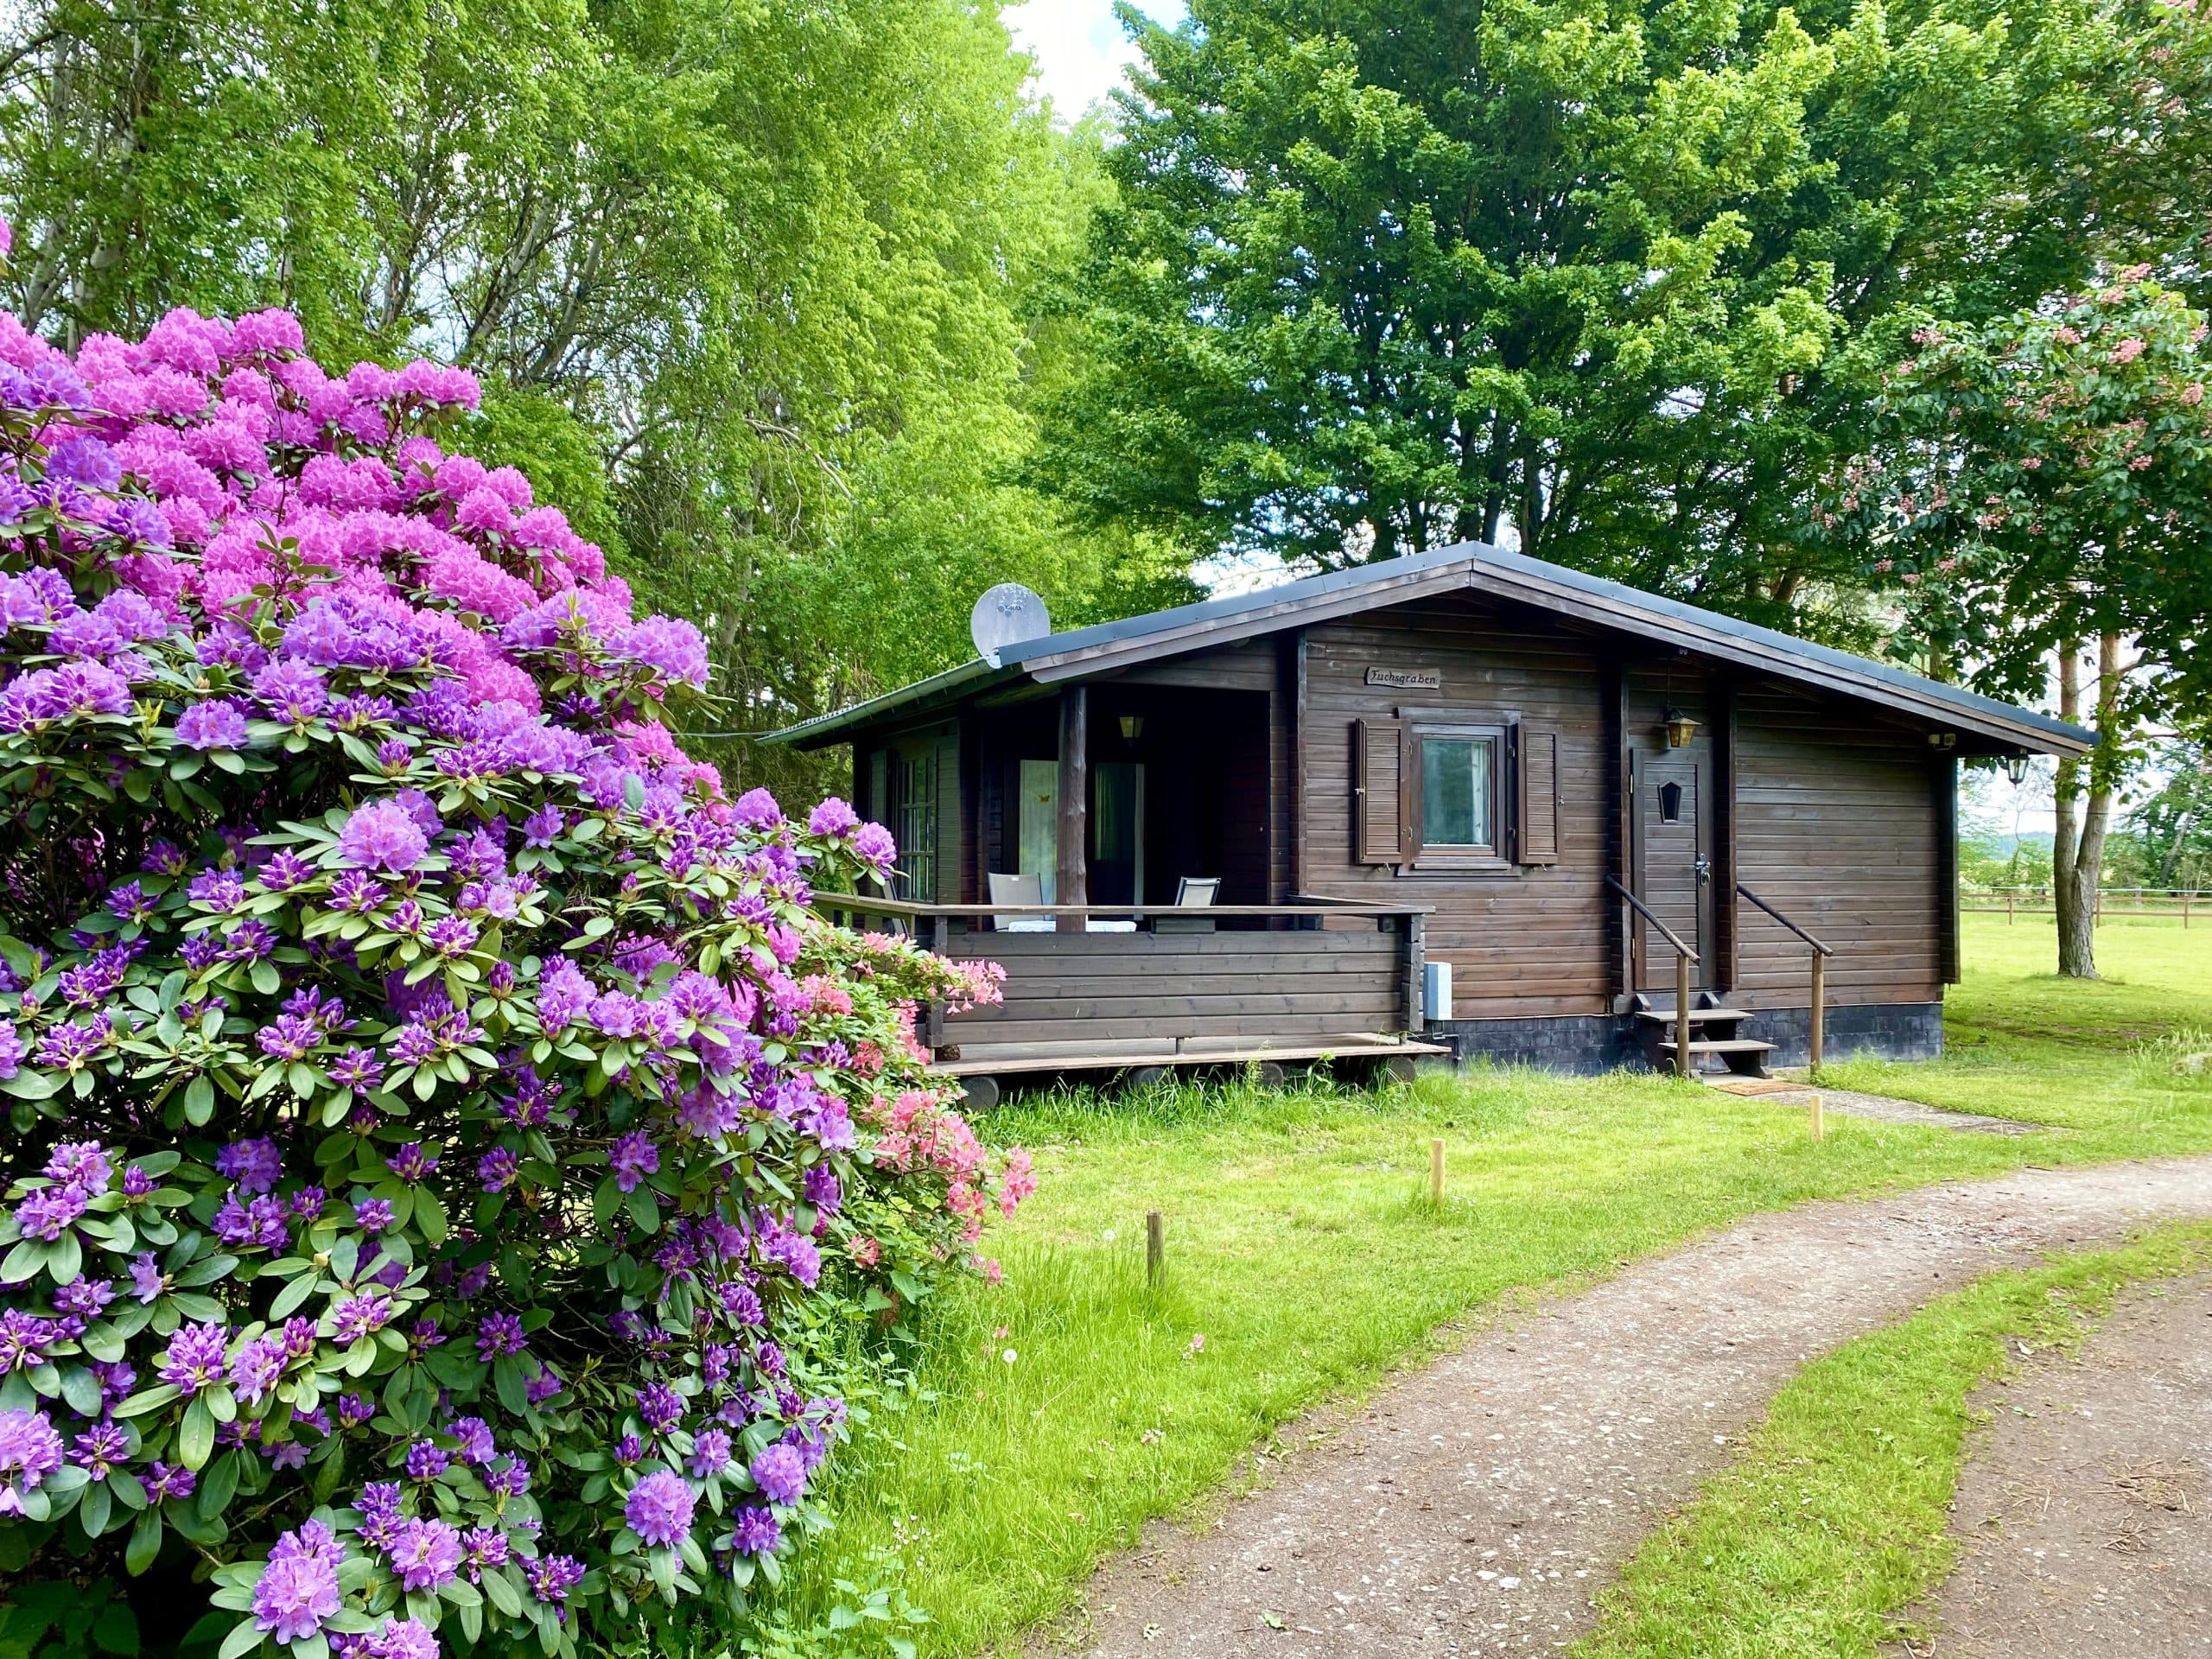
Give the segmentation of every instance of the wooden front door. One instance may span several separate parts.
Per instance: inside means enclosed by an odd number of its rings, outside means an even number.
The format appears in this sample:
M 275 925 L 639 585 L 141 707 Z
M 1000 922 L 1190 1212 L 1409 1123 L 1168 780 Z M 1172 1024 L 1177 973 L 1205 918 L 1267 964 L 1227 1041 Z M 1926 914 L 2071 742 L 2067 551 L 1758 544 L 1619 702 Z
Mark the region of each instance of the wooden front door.
M 1634 856 L 1632 888 L 1641 900 L 1700 955 L 1692 974 L 1693 988 L 1709 988 L 1713 955 L 1711 817 L 1708 788 L 1712 766 L 1704 744 L 1683 749 L 1632 752 Z M 1675 951 L 1661 932 L 1637 916 L 1635 955 L 1636 988 L 1643 991 L 1671 993 L 1675 986 Z

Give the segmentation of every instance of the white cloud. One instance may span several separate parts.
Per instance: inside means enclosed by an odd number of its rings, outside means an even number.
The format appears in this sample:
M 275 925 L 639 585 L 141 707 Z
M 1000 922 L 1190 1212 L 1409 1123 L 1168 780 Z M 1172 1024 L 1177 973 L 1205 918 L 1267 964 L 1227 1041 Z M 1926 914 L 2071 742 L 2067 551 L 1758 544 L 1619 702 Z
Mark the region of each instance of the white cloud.
M 1073 121 L 1124 81 L 1124 70 L 1135 51 L 1114 14 L 1112 0 L 1024 0 L 1024 3 L 1007 6 L 1001 15 L 1020 48 L 1035 59 L 1034 87 L 1051 100 L 1057 115 Z M 1139 0 L 1140 9 L 1154 20 L 1173 26 L 1187 13 L 1183 0 Z

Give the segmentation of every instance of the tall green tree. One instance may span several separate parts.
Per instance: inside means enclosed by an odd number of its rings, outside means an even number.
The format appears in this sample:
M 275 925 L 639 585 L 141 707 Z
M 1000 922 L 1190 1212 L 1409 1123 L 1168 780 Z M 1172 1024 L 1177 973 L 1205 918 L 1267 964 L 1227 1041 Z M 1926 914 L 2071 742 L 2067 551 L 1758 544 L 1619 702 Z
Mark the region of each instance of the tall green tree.
M 1024 92 L 1026 71 L 989 0 L 827 0 L 811 6 L 687 0 L 34 0 L 0 40 L 0 197 L 19 232 L 14 300 L 28 320 L 58 338 L 138 330 L 174 304 L 225 313 L 276 302 L 299 309 L 324 354 L 429 350 L 479 371 L 488 389 L 476 450 L 521 465 L 569 502 L 649 598 L 699 619 L 716 642 L 719 703 L 693 721 L 704 732 L 768 728 L 964 655 L 967 602 L 994 580 L 1028 580 L 1071 617 L 1160 592 L 1157 550 L 1133 534 L 1074 535 L 1063 512 L 1013 478 L 1034 442 L 1033 398 L 1084 345 L 1038 304 L 1109 191 L 1096 132 L 1055 130 Z
M 2056 677 L 2061 715 L 2095 726 L 2100 741 L 2089 757 L 2059 763 L 2054 857 L 2061 973 L 2094 977 L 2094 914 L 2119 789 L 2152 714 L 2206 704 L 2212 677 L 2204 647 L 2212 610 L 2212 361 L 2207 315 L 2136 266 L 2102 286 L 1974 327 L 1927 323 L 1913 331 L 1886 370 L 1874 413 L 1878 442 L 1835 474 L 1818 526 L 1827 543 L 1864 559 L 1866 579 L 1895 584 L 1902 635 L 1939 671 L 1971 677 L 1992 691 L 2040 698 Z
M 1842 347 L 1903 306 L 1938 292 L 1961 315 L 1992 315 L 2079 275 L 2088 261 L 2069 203 L 2082 192 L 2076 143 L 2104 85 L 2084 72 L 2112 57 L 2109 22 L 2066 0 L 2042 0 L 2005 14 L 1932 0 L 1897 7 L 1681 5 L 1671 0 L 1195 0 L 1189 22 L 1170 31 L 1123 10 L 1144 57 L 1109 165 L 1119 186 L 1082 284 L 1101 346 L 1095 370 L 1057 404 L 1041 474 L 1094 521 L 1143 526 L 1200 550 L 1227 546 L 1324 568 L 1471 537 L 1515 537 L 1528 550 L 1757 615 L 1786 618 L 1833 572 L 1797 533 L 1819 463 L 1851 439 L 1866 389 L 1838 373 Z

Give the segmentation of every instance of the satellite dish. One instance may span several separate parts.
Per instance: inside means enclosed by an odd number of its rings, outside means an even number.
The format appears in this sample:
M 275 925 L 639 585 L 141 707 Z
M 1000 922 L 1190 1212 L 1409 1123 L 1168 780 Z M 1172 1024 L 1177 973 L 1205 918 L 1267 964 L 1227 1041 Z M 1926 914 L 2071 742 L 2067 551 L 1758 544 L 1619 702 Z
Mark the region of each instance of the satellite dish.
M 1033 591 L 1017 583 L 1001 583 L 988 589 L 978 599 L 971 613 L 971 638 L 980 657 L 993 668 L 1001 665 L 1001 652 L 1005 647 L 1047 636 L 1052 630 L 1045 601 Z

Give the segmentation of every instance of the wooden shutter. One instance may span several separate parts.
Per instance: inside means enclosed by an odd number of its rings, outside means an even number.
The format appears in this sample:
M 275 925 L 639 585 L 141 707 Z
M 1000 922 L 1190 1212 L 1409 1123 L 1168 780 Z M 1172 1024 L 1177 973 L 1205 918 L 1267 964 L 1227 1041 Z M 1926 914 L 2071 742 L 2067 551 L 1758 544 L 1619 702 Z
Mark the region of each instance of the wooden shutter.
M 1560 858 L 1558 734 L 1554 730 L 1516 724 L 1510 728 L 1515 809 L 1516 861 L 1524 865 L 1551 865 Z
M 1356 862 L 1372 864 L 1395 864 L 1410 861 L 1405 844 L 1408 829 L 1402 798 L 1405 779 L 1406 726 L 1397 720 L 1359 720 L 1353 726 L 1353 794 Z

